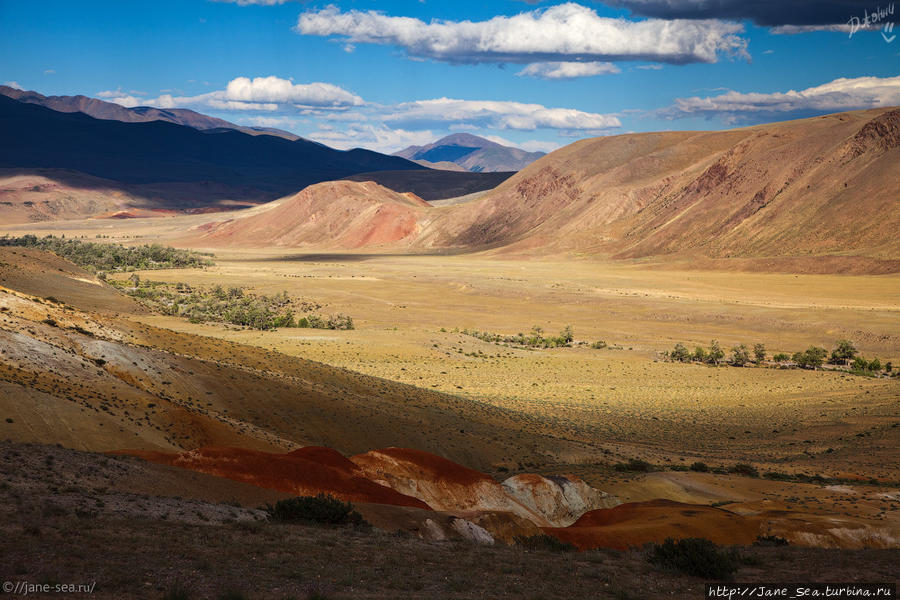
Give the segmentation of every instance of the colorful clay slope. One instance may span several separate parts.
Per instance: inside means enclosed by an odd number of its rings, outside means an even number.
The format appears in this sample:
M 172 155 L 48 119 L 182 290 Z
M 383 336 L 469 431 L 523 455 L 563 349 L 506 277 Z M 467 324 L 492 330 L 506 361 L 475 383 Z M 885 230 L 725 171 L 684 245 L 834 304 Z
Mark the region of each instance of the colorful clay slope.
M 426 219 L 427 202 L 412 194 L 401 194 L 371 182 L 335 181 L 310 186 L 295 195 L 271 204 L 268 209 L 249 216 L 238 215 L 232 220 L 209 224 L 200 228 L 191 238 L 193 244 L 214 246 L 324 246 L 346 249 L 366 247 L 396 247 L 411 242 L 419 234 L 420 221 Z

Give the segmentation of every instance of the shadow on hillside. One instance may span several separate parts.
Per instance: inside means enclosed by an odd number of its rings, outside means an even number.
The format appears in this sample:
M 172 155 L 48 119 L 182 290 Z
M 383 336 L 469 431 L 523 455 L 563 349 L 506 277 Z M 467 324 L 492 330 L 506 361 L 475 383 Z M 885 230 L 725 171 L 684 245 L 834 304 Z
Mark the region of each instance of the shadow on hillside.
M 419 257 L 430 256 L 444 256 L 460 254 L 465 252 L 443 252 L 439 253 L 329 253 L 289 254 L 262 258 L 252 257 L 231 259 L 230 262 L 308 262 L 312 263 L 319 262 L 361 262 L 378 259 L 387 258 Z

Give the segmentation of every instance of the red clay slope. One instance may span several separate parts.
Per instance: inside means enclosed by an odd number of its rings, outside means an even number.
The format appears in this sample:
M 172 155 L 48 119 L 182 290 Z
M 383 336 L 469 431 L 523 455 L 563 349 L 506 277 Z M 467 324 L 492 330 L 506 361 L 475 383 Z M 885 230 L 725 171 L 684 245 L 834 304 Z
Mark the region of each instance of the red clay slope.
M 411 192 L 403 195 L 371 182 L 359 182 L 342 180 L 317 184 L 308 187 L 293 196 L 274 202 L 269 209 L 221 223 L 204 225 L 193 231 L 186 241 L 196 245 L 219 246 L 286 246 L 291 247 L 312 246 L 336 249 L 353 249 L 371 246 L 402 246 L 413 240 L 419 232 L 419 221 L 425 217 L 429 204 Z
M 206 447 L 177 454 L 146 451 L 121 451 L 120 453 L 138 456 L 149 461 L 189 469 L 254 485 L 298 495 L 314 495 L 326 493 L 344 501 L 414 507 L 431 510 L 426 503 L 374 482 L 361 475 L 355 465 L 335 450 L 321 447 L 304 447 L 285 454 L 280 454 L 237 448 Z
M 757 519 L 745 517 L 719 508 L 701 505 L 685 504 L 669 500 L 653 500 L 644 502 L 627 503 L 608 509 L 602 509 L 588 512 L 572 525 L 565 528 L 544 528 L 545 532 L 575 545 L 581 550 L 602 547 L 624 550 L 630 547 L 638 547 L 648 542 L 659 542 L 669 537 L 677 539 L 692 537 L 704 537 L 719 544 L 734 545 L 746 545 L 752 543 L 760 532 L 760 525 Z

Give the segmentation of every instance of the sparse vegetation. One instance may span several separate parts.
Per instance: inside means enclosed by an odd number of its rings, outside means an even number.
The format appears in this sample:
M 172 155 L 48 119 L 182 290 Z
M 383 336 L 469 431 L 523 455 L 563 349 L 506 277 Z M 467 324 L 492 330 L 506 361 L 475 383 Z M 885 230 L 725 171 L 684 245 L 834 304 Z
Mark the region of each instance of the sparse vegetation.
M 758 469 L 752 465 L 745 463 L 737 463 L 729 469 L 730 472 L 750 477 L 758 477 L 759 475 Z
M 648 561 L 664 568 L 699 577 L 718 579 L 723 579 L 731 575 L 737 569 L 737 560 L 733 554 L 721 550 L 710 540 L 703 538 L 687 538 L 676 541 L 669 537 L 663 544 L 651 544 Z
M 47 236 L 40 238 L 34 235 L 29 234 L 19 237 L 0 236 L 0 246 L 15 246 L 50 251 L 94 273 L 104 279 L 107 272 L 124 272 L 140 270 L 210 267 L 213 263 L 207 256 L 197 252 L 167 247 L 157 244 L 127 247 L 118 244 L 89 242 L 74 238 Z
M 629 459 L 629 461 L 625 463 L 618 463 L 614 465 L 614 470 L 625 472 L 629 471 L 634 472 L 650 472 L 657 469 L 649 462 L 639 459 Z
M 884 366 L 878 358 L 868 360 L 859 355 L 852 343 L 846 340 L 839 340 L 828 359 L 830 365 L 849 365 L 849 373 L 866 376 L 873 376 L 882 372 L 891 373 L 893 365 L 887 362 Z M 812 345 L 805 350 L 791 355 L 781 352 L 772 355 L 772 364 L 780 368 L 820 369 L 824 364 L 828 355 L 825 348 Z M 713 365 L 717 365 L 724 355 L 716 340 L 712 340 L 709 350 L 699 346 L 691 354 L 683 343 L 676 343 L 672 350 L 663 353 L 664 358 L 672 362 L 694 362 Z M 765 366 L 767 353 L 764 343 L 755 343 L 751 351 L 746 344 L 733 345 L 728 364 L 740 367 L 751 365 Z
M 755 546 L 774 547 L 778 547 L 789 546 L 789 541 L 782 537 L 771 535 L 763 536 L 759 535 L 753 545 Z
M 320 494 L 316 496 L 303 496 L 277 501 L 275 505 L 267 504 L 264 510 L 271 521 L 286 522 L 295 522 L 311 524 L 344 525 L 350 525 L 358 527 L 367 527 L 368 523 L 363 518 L 353 507 L 352 503 L 345 503 L 327 494 Z
M 471 336 L 486 342 L 500 344 L 505 344 L 535 348 L 548 348 L 567 347 L 571 346 L 574 340 L 574 332 L 571 326 L 567 325 L 557 336 L 544 336 L 544 330 L 539 326 L 535 325 L 529 334 L 519 333 L 513 336 L 506 336 L 499 334 L 466 329 L 461 331 L 464 335 Z M 606 343 L 600 342 L 604 345 L 595 347 L 606 347 Z
M 343 330 L 355 329 L 352 318 L 341 314 L 324 317 L 310 312 L 322 307 L 318 304 L 293 300 L 284 292 L 272 296 L 249 293 L 238 287 L 223 288 L 219 286 L 208 288 L 195 287 L 182 283 L 173 284 L 155 281 L 141 280 L 134 274 L 128 281 L 110 280 L 113 285 L 148 306 L 165 314 L 184 317 L 195 323 L 208 322 L 219 322 L 265 330 L 282 327 L 290 327 Z M 295 311 L 308 314 L 297 317 Z
M 537 534 L 530 536 L 524 536 L 520 535 L 513 538 L 515 544 L 524 548 L 530 551 L 540 551 L 561 553 L 566 552 L 573 552 L 577 550 L 576 546 L 568 542 L 563 541 L 555 537 L 545 534 Z

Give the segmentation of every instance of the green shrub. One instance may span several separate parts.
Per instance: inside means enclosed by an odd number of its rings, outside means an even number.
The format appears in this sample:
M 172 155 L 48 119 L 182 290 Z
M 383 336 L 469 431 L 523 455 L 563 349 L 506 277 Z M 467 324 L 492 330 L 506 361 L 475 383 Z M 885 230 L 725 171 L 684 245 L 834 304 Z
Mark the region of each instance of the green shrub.
M 743 463 L 738 463 L 729 469 L 731 473 L 733 473 L 751 477 L 758 477 L 759 473 L 757 468 L 749 464 Z
M 628 471 L 641 472 L 650 472 L 655 470 L 654 466 L 649 462 L 639 459 L 631 459 L 626 463 L 618 463 L 614 465 L 614 470 L 622 472 Z
M 197 252 L 162 246 L 158 244 L 126 247 L 118 244 L 108 244 L 82 241 L 77 239 L 58 238 L 50 235 L 40 238 L 30 234 L 19 237 L 0 236 L 0 246 L 18 246 L 50 251 L 82 267 L 94 272 L 122 272 L 138 269 L 142 270 L 180 268 L 195 268 L 213 265 L 212 261 Z
M 669 359 L 676 362 L 690 362 L 691 356 L 687 349 L 683 344 L 679 342 L 675 346 L 673 350 L 669 354 Z
M 733 574 L 737 567 L 737 560 L 733 554 L 721 551 L 712 541 L 702 538 L 687 538 L 676 541 L 669 537 L 664 543 L 651 545 L 648 561 L 664 568 L 699 577 L 715 579 L 723 579 Z
M 591 345 L 592 350 L 593 349 L 603 349 L 607 347 L 607 343 L 605 341 L 599 340 L 595 342 Z
M 782 363 L 790 361 L 790 356 L 785 353 L 776 353 L 772 358 L 774 362 L 778 363 Z
M 573 552 L 577 550 L 577 547 L 570 543 L 566 542 L 547 534 L 538 534 L 530 536 L 518 535 L 513 538 L 515 544 L 523 547 L 528 550 L 535 551 L 543 551 L 560 553 L 567 552 Z
M 753 545 L 758 546 L 771 547 L 788 546 L 789 542 L 784 538 L 772 535 L 765 536 L 757 536 L 756 540 Z
M 691 471 L 700 472 L 709 472 L 709 466 L 702 462 L 694 462 L 689 467 Z
M 278 501 L 273 505 L 267 504 L 264 510 L 271 521 L 288 522 L 295 522 L 339 525 L 368 526 L 368 524 L 358 512 L 354 510 L 352 504 L 343 502 L 330 495 L 320 494 L 314 497 L 310 496 L 302 496 Z

